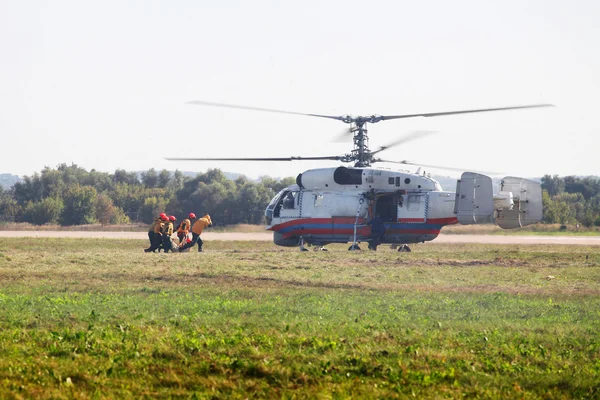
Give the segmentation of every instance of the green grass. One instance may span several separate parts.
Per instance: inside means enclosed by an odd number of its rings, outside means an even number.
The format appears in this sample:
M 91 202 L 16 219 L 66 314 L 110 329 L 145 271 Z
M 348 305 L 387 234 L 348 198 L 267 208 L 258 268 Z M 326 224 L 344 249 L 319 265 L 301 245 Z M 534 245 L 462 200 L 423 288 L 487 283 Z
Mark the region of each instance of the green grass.
M 512 236 L 531 235 L 554 236 L 600 236 L 600 227 L 588 227 L 572 225 L 550 224 L 539 223 L 516 229 L 502 229 L 497 225 L 493 224 L 455 225 L 451 225 L 443 227 L 443 233 L 448 234 L 467 234 L 490 235 L 501 235 Z
M 425 244 L 413 246 L 413 253 L 399 253 L 383 247 L 377 252 L 347 252 L 347 246 L 330 246 L 330 251 L 302 253 L 261 242 L 206 242 L 204 254 L 144 254 L 142 241 L 63 239 L 0 239 L 0 398 L 407 398 L 600 398 L 600 252 L 598 247 L 543 245 L 514 246 Z

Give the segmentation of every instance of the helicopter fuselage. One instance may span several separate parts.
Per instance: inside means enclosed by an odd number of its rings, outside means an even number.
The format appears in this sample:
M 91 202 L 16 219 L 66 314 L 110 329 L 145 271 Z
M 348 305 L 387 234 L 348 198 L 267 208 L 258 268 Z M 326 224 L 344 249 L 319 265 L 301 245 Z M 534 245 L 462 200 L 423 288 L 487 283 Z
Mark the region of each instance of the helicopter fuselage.
M 440 184 L 429 176 L 376 168 L 355 168 L 339 167 L 308 170 L 297 177 L 297 183 L 282 190 L 272 199 L 266 210 L 267 229 L 274 231 L 274 243 L 283 246 L 296 246 L 303 243 L 321 246 L 331 243 L 368 242 L 395 244 L 419 243 L 435 239 L 443 226 L 458 223 L 454 210 L 455 193 L 442 190 Z

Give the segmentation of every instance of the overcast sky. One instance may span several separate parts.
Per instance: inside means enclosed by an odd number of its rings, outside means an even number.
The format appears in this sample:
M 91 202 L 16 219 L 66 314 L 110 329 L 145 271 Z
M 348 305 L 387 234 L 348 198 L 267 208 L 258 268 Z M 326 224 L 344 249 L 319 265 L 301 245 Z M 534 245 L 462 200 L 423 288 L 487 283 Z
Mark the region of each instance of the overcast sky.
M 158 169 L 204 171 L 212 167 L 253 176 L 291 176 L 309 168 L 335 166 L 335 162 L 242 163 L 172 162 L 163 157 L 273 157 L 339 155 L 351 151 L 352 143 L 331 143 L 346 125 L 334 120 L 188 105 L 188 101 L 201 100 L 331 115 L 404 114 L 552 102 L 556 108 L 389 121 L 369 126 L 370 148 L 380 147 L 413 130 L 433 130 L 439 133 L 381 153 L 383 158 L 533 177 L 545 174 L 576 175 L 600 174 L 600 112 L 600 1 L 580 1 L 311 1 L 294 2 L 278 1 L 54 1 L 0 0 L 0 130 L 2 145 L 0 172 L 27 175 L 66 162 L 101 171 Z

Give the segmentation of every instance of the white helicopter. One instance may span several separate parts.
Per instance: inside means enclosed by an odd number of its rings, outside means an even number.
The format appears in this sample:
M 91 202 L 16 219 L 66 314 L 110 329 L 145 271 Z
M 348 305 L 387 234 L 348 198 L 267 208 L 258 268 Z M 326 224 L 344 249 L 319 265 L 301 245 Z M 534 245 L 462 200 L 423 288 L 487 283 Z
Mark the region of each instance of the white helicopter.
M 353 135 L 354 148 L 350 153 L 339 156 L 266 158 L 168 158 L 168 160 L 229 161 L 265 161 L 332 160 L 348 163 L 354 162 L 354 167 L 342 166 L 307 170 L 297 176 L 296 183 L 280 191 L 270 202 L 265 211 L 267 230 L 274 231 L 274 244 L 290 247 L 297 246 L 304 252 L 307 245 L 315 246 L 315 250 L 326 250 L 324 246 L 331 243 L 352 243 L 348 250 L 360 250 L 359 243 L 368 243 L 368 248 L 375 251 L 380 244 L 389 244 L 401 251 L 410 251 L 409 244 L 435 240 L 443 226 L 454 224 L 472 224 L 493 218 L 496 224 L 505 229 L 511 229 L 539 222 L 542 218 L 542 197 L 540 183 L 515 176 L 502 178 L 499 192 L 494 194 L 492 180 L 489 176 L 474 172 L 464 172 L 457 184 L 457 192 L 444 191 L 438 182 L 419 170 L 415 173 L 370 167 L 374 163 L 382 162 L 457 170 L 456 168 L 438 167 L 402 161 L 383 160 L 374 156 L 388 148 L 422 137 L 431 132 L 415 132 L 374 151 L 368 148 L 367 124 L 387 120 L 420 117 L 432 117 L 461 114 L 546 107 L 553 105 L 547 104 L 402 115 L 340 116 L 301 113 L 271 109 L 201 101 L 194 101 L 190 104 L 310 116 L 338 120 L 350 125 L 349 133 Z

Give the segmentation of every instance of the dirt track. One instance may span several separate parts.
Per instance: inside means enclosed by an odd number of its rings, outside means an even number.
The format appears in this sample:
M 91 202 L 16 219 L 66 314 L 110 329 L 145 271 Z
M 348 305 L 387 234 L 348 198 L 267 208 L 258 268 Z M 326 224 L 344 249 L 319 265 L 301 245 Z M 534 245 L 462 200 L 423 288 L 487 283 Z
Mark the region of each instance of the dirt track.
M 600 246 L 600 237 L 574 236 L 507 236 L 485 235 L 446 235 L 442 234 L 434 241 L 437 243 L 471 243 L 494 244 L 552 244 L 575 245 L 593 245 Z M 0 238 L 5 237 L 34 237 L 73 238 L 85 238 L 96 239 L 100 238 L 115 239 L 147 239 L 147 233 L 143 232 L 88 232 L 66 231 L 0 231 Z M 244 241 L 272 241 L 272 233 L 267 232 L 261 233 L 221 233 L 209 232 L 202 235 L 203 240 Z

